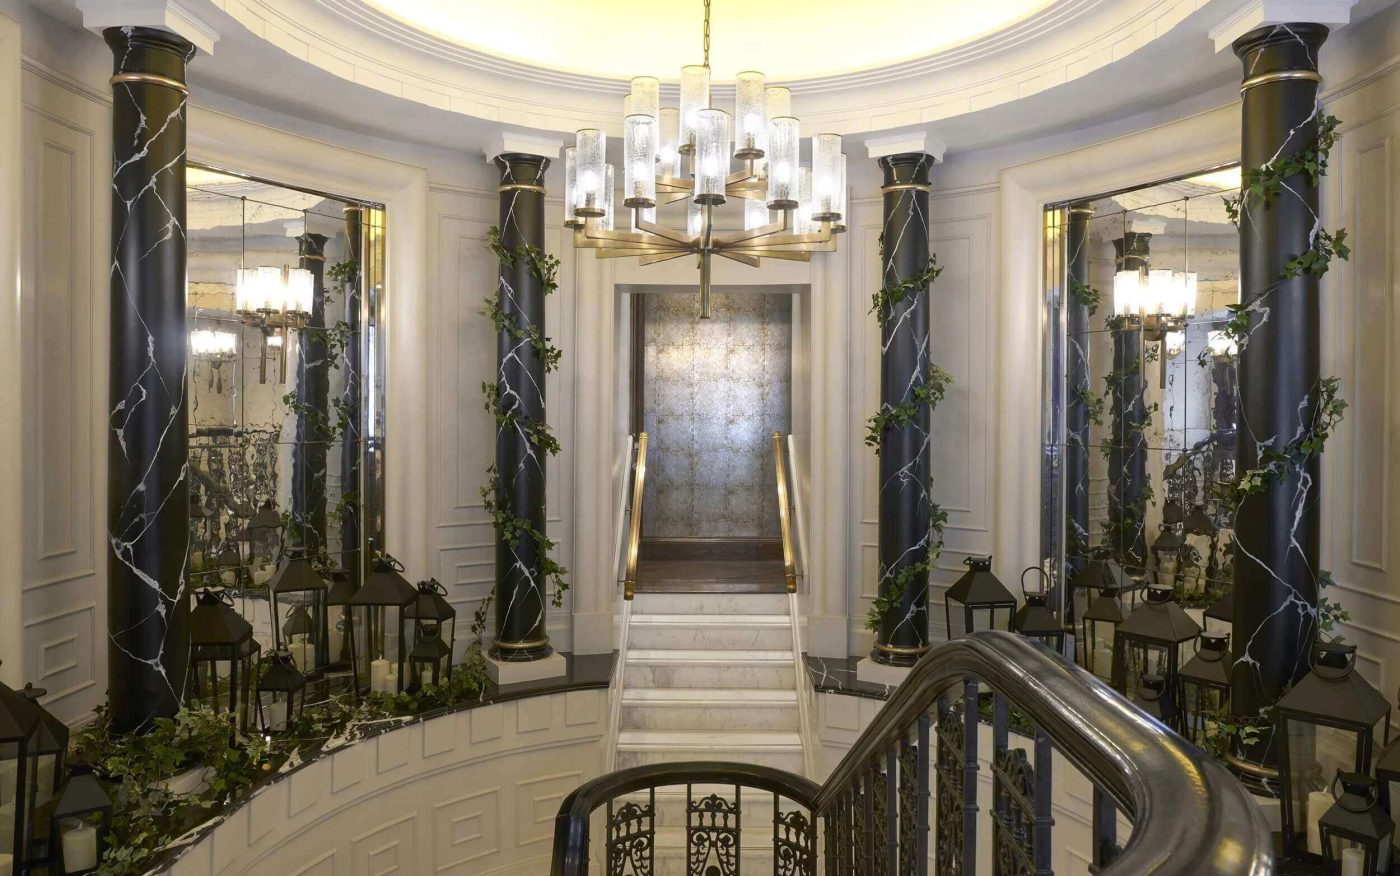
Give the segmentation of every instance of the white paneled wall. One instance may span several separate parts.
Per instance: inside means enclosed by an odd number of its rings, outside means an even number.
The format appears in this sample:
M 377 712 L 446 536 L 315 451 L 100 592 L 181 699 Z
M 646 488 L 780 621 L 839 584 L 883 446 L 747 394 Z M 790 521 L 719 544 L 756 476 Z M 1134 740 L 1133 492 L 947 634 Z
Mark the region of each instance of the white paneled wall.
M 415 724 L 353 744 L 298 769 L 232 810 L 168 871 L 175 876 L 221 876 L 225 874 L 404 874 L 545 874 L 549 869 L 554 818 L 566 794 L 601 771 L 606 691 L 586 689 L 473 708 Z

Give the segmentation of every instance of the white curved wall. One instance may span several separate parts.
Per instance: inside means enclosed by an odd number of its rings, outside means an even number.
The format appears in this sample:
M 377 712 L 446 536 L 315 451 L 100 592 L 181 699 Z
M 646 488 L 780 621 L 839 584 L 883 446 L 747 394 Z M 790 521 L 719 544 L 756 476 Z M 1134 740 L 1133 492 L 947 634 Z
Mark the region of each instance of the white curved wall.
M 174 876 L 232 876 L 246 873 L 285 876 L 460 874 L 541 874 L 549 871 L 554 816 L 565 795 L 601 771 L 607 691 L 588 690 L 547 695 L 464 710 L 356 742 L 317 760 L 264 787 L 200 839 L 167 871 Z

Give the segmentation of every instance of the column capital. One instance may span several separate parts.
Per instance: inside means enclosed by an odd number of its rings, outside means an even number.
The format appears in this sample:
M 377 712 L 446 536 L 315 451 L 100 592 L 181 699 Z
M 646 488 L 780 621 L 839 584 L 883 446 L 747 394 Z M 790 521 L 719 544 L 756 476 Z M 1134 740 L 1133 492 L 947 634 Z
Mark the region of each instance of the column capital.
M 199 50 L 211 55 L 220 35 L 216 30 L 179 0 L 77 0 L 77 6 L 83 17 L 83 27 L 100 33 L 110 28 L 158 29 L 180 37 Z
M 311 232 L 306 232 L 295 237 L 298 243 L 299 258 L 324 259 L 324 247 L 328 240 L 327 235 Z
M 485 159 L 491 163 L 497 156 L 514 155 L 531 155 L 549 159 L 557 159 L 563 147 L 563 139 L 524 132 L 506 130 L 493 135 L 484 152 Z
M 1351 9 L 1358 0 L 1246 0 L 1208 32 L 1218 53 L 1230 48 L 1240 39 L 1253 31 L 1277 25 L 1306 24 L 1328 25 L 1334 29 L 1349 23 Z
M 886 155 L 877 159 L 884 175 L 882 190 L 887 191 L 915 188 L 927 191 L 930 184 L 930 170 L 936 161 L 932 155 L 921 152 L 903 152 L 896 154 Z
M 942 162 L 947 149 L 946 143 L 927 130 L 915 130 L 907 132 L 867 138 L 864 141 L 869 158 L 875 159 L 905 153 L 924 153 L 930 155 L 934 162 Z
M 544 194 L 545 173 L 550 163 L 549 158 L 538 155 L 522 153 L 503 153 L 495 156 L 492 161 L 501 173 L 500 190 L 515 189 L 536 190 Z

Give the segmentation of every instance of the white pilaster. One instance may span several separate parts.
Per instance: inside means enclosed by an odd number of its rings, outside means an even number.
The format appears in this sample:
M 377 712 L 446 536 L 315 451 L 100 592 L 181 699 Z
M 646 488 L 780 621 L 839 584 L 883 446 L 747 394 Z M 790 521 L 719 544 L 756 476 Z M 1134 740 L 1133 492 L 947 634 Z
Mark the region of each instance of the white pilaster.
M 77 0 L 77 7 L 82 14 L 84 27 L 99 33 L 105 28 L 130 26 L 160 28 L 182 36 L 203 53 L 212 54 L 219 35 L 196 10 L 194 4 L 172 0 Z
M 1351 9 L 1358 0 L 1246 0 L 1208 32 L 1218 52 L 1230 50 L 1232 43 L 1239 37 L 1261 27 L 1293 23 L 1315 23 L 1328 25 L 1334 29 L 1349 23 Z

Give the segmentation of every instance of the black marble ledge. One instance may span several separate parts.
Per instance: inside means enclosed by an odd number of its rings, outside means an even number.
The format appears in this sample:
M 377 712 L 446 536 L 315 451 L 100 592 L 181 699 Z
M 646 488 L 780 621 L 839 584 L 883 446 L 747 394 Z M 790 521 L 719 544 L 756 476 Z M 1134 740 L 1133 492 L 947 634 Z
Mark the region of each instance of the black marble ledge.
M 273 762 L 267 776 L 218 809 L 192 820 L 188 829 L 173 840 L 166 850 L 166 857 L 147 871 L 147 876 L 166 873 L 188 852 L 208 837 L 210 833 L 265 788 L 351 745 L 369 740 L 383 734 L 458 712 L 512 701 L 584 690 L 606 690 L 610 685 L 617 654 L 575 655 L 569 652 L 559 652 L 567 662 L 564 676 L 499 686 L 488 680 L 478 699 L 413 715 L 375 720 L 351 727 L 343 734 L 297 752 L 280 764 Z
M 824 657 L 803 653 L 805 667 L 813 687 L 817 692 L 842 694 L 886 701 L 894 691 L 894 687 L 878 683 L 859 681 L 857 677 L 857 664 L 863 657 L 849 656 L 844 658 Z

